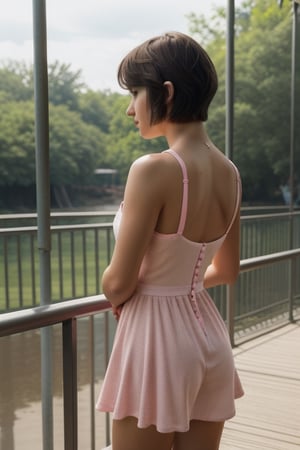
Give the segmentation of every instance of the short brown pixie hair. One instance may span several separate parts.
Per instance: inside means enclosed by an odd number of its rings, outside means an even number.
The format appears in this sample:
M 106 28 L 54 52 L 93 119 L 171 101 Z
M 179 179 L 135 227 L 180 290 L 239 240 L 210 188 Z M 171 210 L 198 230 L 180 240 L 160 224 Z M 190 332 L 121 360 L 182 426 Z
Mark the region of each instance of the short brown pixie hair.
M 216 71 L 211 59 L 202 47 L 193 38 L 178 32 L 169 32 L 150 39 L 135 48 L 121 61 L 118 71 L 118 81 L 120 86 L 125 89 L 131 90 L 138 87 L 146 87 L 151 108 L 151 123 L 155 124 L 167 119 L 171 122 L 178 123 L 185 123 L 193 121 L 206 121 L 208 117 L 208 108 L 217 90 L 218 82 Z M 167 90 L 164 84 L 167 80 L 173 83 L 174 89 L 173 101 L 169 112 L 166 103 Z

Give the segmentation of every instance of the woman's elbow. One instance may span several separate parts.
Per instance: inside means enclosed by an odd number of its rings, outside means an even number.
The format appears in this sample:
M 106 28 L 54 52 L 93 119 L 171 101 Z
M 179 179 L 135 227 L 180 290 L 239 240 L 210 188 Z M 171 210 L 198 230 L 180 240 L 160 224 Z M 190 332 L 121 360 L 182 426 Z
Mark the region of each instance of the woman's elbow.
M 110 303 L 115 306 L 118 306 L 122 304 L 126 301 L 127 296 L 122 287 L 119 283 L 113 282 L 104 281 L 103 283 L 102 281 L 102 290 L 105 296 Z
M 128 280 L 123 280 L 119 277 L 111 275 L 107 269 L 103 274 L 102 281 L 102 290 L 104 294 L 111 304 L 115 306 L 119 306 L 127 301 L 133 293 L 136 287 L 131 286 Z

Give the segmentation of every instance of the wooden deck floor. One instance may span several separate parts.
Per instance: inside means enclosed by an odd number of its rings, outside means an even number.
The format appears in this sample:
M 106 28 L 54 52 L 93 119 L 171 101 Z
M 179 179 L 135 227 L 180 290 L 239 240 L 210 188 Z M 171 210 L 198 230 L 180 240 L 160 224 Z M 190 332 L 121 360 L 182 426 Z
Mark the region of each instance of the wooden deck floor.
M 236 402 L 237 412 L 236 416 L 226 424 L 220 450 L 287 450 L 300 449 L 300 322 L 284 327 L 242 345 L 234 349 L 236 365 L 245 391 L 245 396 Z

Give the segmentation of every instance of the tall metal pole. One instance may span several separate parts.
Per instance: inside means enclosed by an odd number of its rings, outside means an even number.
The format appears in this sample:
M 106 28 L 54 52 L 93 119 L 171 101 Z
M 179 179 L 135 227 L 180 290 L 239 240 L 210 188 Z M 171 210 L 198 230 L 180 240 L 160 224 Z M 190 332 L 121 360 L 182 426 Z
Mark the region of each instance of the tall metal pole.
M 299 11 L 299 0 L 297 1 L 293 1 L 293 18 L 292 33 L 291 56 L 291 92 L 290 115 L 290 177 L 289 181 L 290 193 L 290 202 L 289 206 L 290 218 L 290 228 L 289 232 L 290 236 L 290 249 L 292 249 L 294 245 L 294 219 L 293 215 L 294 207 L 295 171 L 294 167 L 296 134 L 296 117 L 295 119 L 296 111 L 295 107 L 296 103 L 295 99 L 296 95 L 296 73 L 297 51 L 298 47 L 297 43 L 299 39 L 299 32 L 298 27 L 300 18 Z M 294 277 L 294 261 L 292 258 L 289 269 L 290 270 L 289 285 L 289 320 L 293 322 L 293 301 L 294 291 L 293 287 Z
M 289 208 L 291 214 L 294 209 L 294 159 L 295 137 L 295 95 L 296 55 L 296 47 L 297 11 L 298 5 L 293 1 L 293 18 L 291 46 L 291 89 L 290 112 L 290 165 L 289 186 L 291 195 L 290 196 L 290 201 Z M 290 244 L 291 249 L 293 245 L 293 238 L 291 234 L 290 238 L 291 240 Z
M 50 191 L 49 158 L 49 122 L 48 99 L 48 75 L 47 50 L 46 5 L 44 0 L 33 0 L 33 27 L 34 49 L 34 80 L 35 102 L 35 128 L 36 150 L 36 188 L 37 210 L 38 240 L 39 257 L 40 279 L 40 291 L 41 305 L 48 305 L 51 301 L 50 256 L 51 241 L 50 232 Z M 42 411 L 43 433 L 43 450 L 53 450 L 53 411 L 52 388 L 52 330 L 50 327 L 41 329 L 41 368 L 42 390 Z
M 235 4 L 234 0 L 228 0 L 227 7 L 227 18 L 226 41 L 226 131 L 225 153 L 227 157 L 231 159 L 233 158 L 233 145 L 234 115 L 234 32 Z M 226 306 L 227 326 L 232 346 L 234 346 L 234 286 L 226 285 Z
M 233 156 L 233 151 L 234 109 L 234 34 L 235 12 L 235 0 L 228 0 L 227 7 L 227 17 L 226 40 L 226 109 L 226 132 L 225 153 L 231 160 Z
M 299 1 L 293 1 L 293 16 L 291 54 L 291 93 L 290 116 L 290 181 L 290 190 L 291 194 L 290 199 L 290 212 L 292 213 L 294 209 L 294 199 L 293 195 L 295 186 L 295 181 L 294 162 L 296 134 L 295 117 L 296 112 L 295 108 L 296 102 L 295 103 L 296 91 L 296 66 L 298 46 L 297 43 L 299 39 L 299 31 L 298 29 L 300 17 L 299 12 Z M 291 244 L 291 248 L 293 244 L 293 240 Z

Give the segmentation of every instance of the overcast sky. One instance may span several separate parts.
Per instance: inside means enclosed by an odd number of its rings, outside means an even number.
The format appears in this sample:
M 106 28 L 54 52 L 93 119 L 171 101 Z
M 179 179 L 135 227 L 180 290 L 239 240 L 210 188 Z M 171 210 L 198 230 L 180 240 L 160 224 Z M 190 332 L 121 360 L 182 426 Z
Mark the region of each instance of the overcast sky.
M 110 89 L 114 91 L 119 90 L 116 80 L 117 67 L 122 57 L 132 48 L 153 35 L 172 30 L 188 32 L 188 22 L 186 15 L 193 11 L 197 14 L 203 13 L 209 16 L 212 6 L 226 6 L 226 0 L 127 0 L 47 0 L 48 49 L 48 63 L 58 59 L 61 63 L 71 64 L 72 71 L 81 69 L 83 81 L 90 87 L 96 90 Z M 33 58 L 32 27 L 32 0 L 11 0 L 3 2 L 0 15 L 0 61 L 5 61 L 9 59 L 32 62 Z

